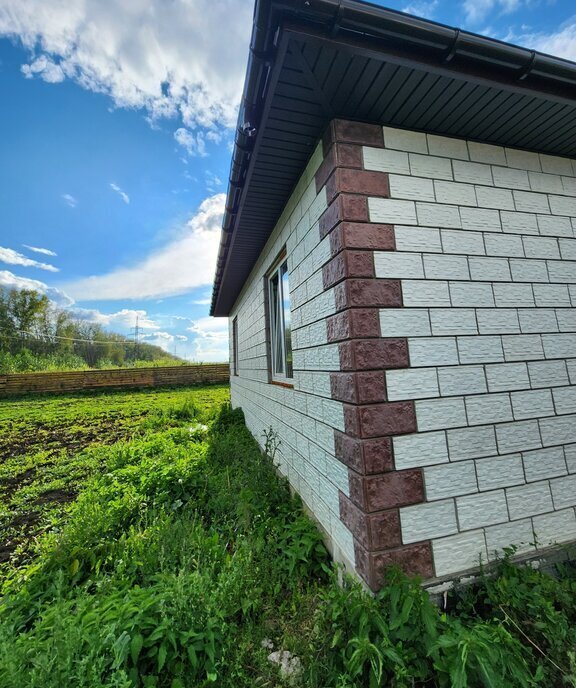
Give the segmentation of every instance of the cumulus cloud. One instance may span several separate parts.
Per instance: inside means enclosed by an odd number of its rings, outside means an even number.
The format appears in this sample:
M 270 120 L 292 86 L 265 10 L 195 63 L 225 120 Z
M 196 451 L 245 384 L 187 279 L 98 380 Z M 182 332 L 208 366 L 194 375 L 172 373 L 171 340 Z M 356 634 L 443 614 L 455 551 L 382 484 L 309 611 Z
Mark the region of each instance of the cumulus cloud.
M 206 291 L 201 293 L 198 297 L 192 301 L 192 304 L 197 305 L 210 305 L 212 300 L 211 297 L 211 291 Z
M 126 204 L 130 204 L 130 199 L 127 193 L 124 192 L 118 185 L 114 183 L 110 183 L 109 185 L 111 189 L 117 193 Z
M 211 193 L 215 193 L 222 185 L 222 180 L 216 175 L 210 171 L 206 171 L 205 174 L 206 182 L 206 186 L 207 190 Z
M 210 285 L 213 280 L 225 199 L 225 194 L 218 194 L 204 199 L 196 213 L 179 231 L 172 241 L 134 266 L 118 268 L 107 274 L 85 278 L 65 285 L 66 290 L 76 299 L 85 301 L 134 299 L 166 297 L 185 293 L 196 287 Z
M 170 0 L 53 0 L 47 4 L 44 0 L 2 0 L 0 7 L 0 35 L 19 39 L 30 52 L 29 61 L 21 68 L 25 76 L 55 82 L 69 79 L 92 91 L 109 95 L 117 107 L 144 108 L 151 119 L 180 116 L 188 129 L 199 126 L 217 131 L 222 126 L 233 126 L 242 84 L 251 24 L 252 4 L 235 0 Z
M 41 262 L 28 258 L 22 254 L 10 248 L 0 247 L 0 261 L 8 264 L 24 266 L 25 267 L 32 267 L 52 272 L 57 272 L 60 270 L 53 265 Z
M 170 342 L 174 341 L 174 335 L 170 334 L 171 333 L 161 331 L 157 331 L 152 333 L 146 334 L 142 336 L 142 339 L 150 340 L 151 339 L 157 339 L 166 341 Z
M 463 4 L 466 20 L 472 24 L 476 24 L 485 20 L 490 15 L 494 14 L 501 15 L 510 14 L 516 11 L 524 4 L 523 0 L 466 0 Z
M 65 73 L 61 66 L 55 62 L 49 57 L 45 55 L 41 55 L 30 63 L 22 65 L 22 71 L 26 78 L 32 78 L 38 74 L 45 81 L 51 83 L 58 83 L 63 81 L 66 77 Z
M 63 291 L 54 287 L 50 287 L 41 281 L 18 276 L 11 272 L 6 270 L 0 270 L 0 287 L 5 287 L 9 289 L 29 290 L 33 290 L 46 295 L 56 305 L 60 307 L 67 307 L 73 304 L 74 300 L 67 294 Z
M 125 329 L 134 327 L 137 321 L 139 329 L 154 329 L 158 328 L 158 324 L 149 316 L 145 310 L 141 310 L 123 309 L 114 313 L 104 313 L 96 309 L 88 309 L 76 307 L 70 310 L 73 316 L 86 321 L 108 327 Z
M 535 32 L 519 33 L 521 34 L 510 33 L 505 39 L 524 45 L 529 48 L 552 55 L 575 61 L 576 61 L 576 15 L 559 27 L 558 31 L 550 33 Z
M 190 156 L 204 157 L 207 155 L 204 135 L 201 131 L 195 134 L 184 128 L 179 128 L 174 132 L 174 137 L 178 144 L 183 147 Z
M 68 206 L 73 208 L 77 206 L 78 202 L 76 198 L 70 194 L 66 193 L 62 194 L 62 198 Z
M 54 257 L 57 256 L 57 253 L 49 249 L 44 248 L 40 247 L 36 247 L 25 244 L 21 244 L 30 251 L 41 254 Z
M 204 317 L 192 322 L 191 326 L 186 329 L 194 335 L 193 346 L 193 359 L 200 361 L 227 361 L 229 358 L 228 335 L 228 320 L 225 318 Z
M 158 331 L 156 332 L 144 334 L 141 338 L 145 343 L 157 346 L 168 352 L 174 353 L 175 343 L 176 337 L 170 333 L 163 331 Z
M 401 8 L 403 12 L 417 16 L 430 19 L 434 16 L 439 3 L 439 0 L 433 0 L 429 1 L 423 0 L 416 0 Z

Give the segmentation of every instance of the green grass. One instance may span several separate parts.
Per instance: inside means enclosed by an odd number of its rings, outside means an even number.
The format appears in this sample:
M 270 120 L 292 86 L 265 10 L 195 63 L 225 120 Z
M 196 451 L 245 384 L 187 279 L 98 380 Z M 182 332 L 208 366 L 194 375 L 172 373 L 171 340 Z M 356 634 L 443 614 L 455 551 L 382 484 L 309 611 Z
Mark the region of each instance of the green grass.
M 11 559 L 21 563 L 28 560 L 37 547 L 39 536 L 58 528 L 70 505 L 89 478 L 101 471 L 107 456 L 107 447 L 117 442 L 141 436 L 149 425 L 159 424 L 166 427 L 182 422 L 169 415 L 191 404 L 203 409 L 207 415 L 219 408 L 229 395 L 228 386 L 207 386 L 203 387 L 48 396 L 34 396 L 0 401 L 0 577 Z M 190 410 L 183 420 L 193 417 Z M 84 451 L 92 446 L 93 451 Z
M 194 688 L 213 685 L 224 688 L 275 688 L 291 685 L 307 688 L 481 688 L 576 687 L 576 574 L 568 565 L 556 577 L 503 560 L 495 574 L 451 595 L 448 614 L 435 607 L 418 583 L 390 569 L 383 591 L 374 597 L 346 578 L 341 586 L 317 530 L 244 426 L 242 414 L 223 405 L 228 388 L 209 387 L 184 390 L 123 393 L 21 400 L 0 407 L 4 446 L 11 457 L 4 467 L 4 508 L 21 517 L 40 513 L 31 541 L 2 568 L 0 616 L 0 687 L 5 688 L 109 688 Z M 302 674 L 289 681 L 268 658 L 269 645 L 295 654 L 301 660 Z M 37 421 L 55 430 L 54 445 L 40 439 L 22 445 L 19 434 Z M 73 500 L 57 503 L 39 497 L 59 489 L 68 489 Z M 11 478 L 16 489 L 5 489 Z

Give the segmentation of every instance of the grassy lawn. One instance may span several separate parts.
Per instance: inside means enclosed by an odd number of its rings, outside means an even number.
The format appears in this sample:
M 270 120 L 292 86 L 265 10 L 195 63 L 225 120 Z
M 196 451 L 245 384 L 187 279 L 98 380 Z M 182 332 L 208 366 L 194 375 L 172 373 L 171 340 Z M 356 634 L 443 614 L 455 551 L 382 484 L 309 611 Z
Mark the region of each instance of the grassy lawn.
M 351 580 L 339 581 L 317 530 L 247 430 L 241 412 L 228 408 L 227 386 L 19 399 L 0 405 L 1 542 L 4 561 L 0 569 L 0 688 L 203 688 L 279 688 L 286 685 L 307 688 L 481 688 L 576 687 L 576 573 L 569 565 L 557 570 L 557 577 L 503 560 L 495 573 L 450 594 L 446 612 L 435 607 L 418 583 L 390 569 L 383 591 L 372 597 Z
M 42 534 L 60 527 L 70 505 L 89 477 L 101 471 L 107 457 L 106 446 L 141 435 L 160 418 L 165 426 L 179 424 L 180 420 L 169 417 L 173 410 L 191 400 L 208 414 L 217 409 L 229 398 L 229 388 L 224 385 L 203 387 L 110 392 L 75 395 L 32 396 L 0 401 L 0 577 L 10 561 L 21 563 L 29 558 Z M 100 451 L 84 452 L 88 447 L 102 447 Z

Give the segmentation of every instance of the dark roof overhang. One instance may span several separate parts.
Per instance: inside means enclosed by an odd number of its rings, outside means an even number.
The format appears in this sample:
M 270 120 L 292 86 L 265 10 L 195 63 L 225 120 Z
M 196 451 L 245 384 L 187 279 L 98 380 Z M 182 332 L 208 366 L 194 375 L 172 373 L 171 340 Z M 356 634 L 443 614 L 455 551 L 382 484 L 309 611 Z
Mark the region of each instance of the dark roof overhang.
M 340 118 L 381 124 L 576 158 L 576 64 L 572 62 L 355 0 L 257 0 L 246 80 L 238 120 L 210 315 L 228 315 L 310 156 L 330 119 Z

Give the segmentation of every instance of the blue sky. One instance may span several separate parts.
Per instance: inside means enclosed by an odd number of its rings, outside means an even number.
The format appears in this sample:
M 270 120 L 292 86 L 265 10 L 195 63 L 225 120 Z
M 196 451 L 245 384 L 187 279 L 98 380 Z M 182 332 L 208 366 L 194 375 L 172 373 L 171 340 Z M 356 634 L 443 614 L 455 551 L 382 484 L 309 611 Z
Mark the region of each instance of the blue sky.
M 3 90 L 0 123 L 0 285 L 38 288 L 61 306 L 117 332 L 128 333 L 138 318 L 144 338 L 193 361 L 227 360 L 227 321 L 207 317 L 238 101 L 242 88 L 251 24 L 252 2 L 245 0 L 31 0 L 0 0 L 0 78 Z M 576 60 L 576 7 L 571 0 L 410 0 L 382 4 L 455 26 Z

